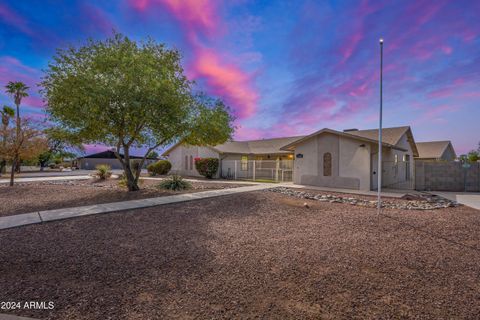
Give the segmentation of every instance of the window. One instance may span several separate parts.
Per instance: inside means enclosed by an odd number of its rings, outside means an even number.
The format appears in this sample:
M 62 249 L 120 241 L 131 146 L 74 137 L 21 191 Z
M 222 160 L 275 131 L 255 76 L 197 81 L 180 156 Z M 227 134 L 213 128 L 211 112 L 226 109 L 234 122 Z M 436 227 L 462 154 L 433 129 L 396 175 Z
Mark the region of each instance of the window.
M 323 176 L 331 176 L 332 174 L 332 158 L 331 153 L 327 153 L 329 152 L 323 154 Z
M 396 177 L 398 174 L 398 156 L 396 153 L 394 156 L 394 176 Z
M 190 155 L 190 170 L 193 170 L 193 157 L 194 156 Z
M 247 171 L 248 169 L 248 156 L 241 156 L 241 170 L 243 171 Z
M 188 170 L 188 157 L 189 156 L 185 155 L 185 170 Z

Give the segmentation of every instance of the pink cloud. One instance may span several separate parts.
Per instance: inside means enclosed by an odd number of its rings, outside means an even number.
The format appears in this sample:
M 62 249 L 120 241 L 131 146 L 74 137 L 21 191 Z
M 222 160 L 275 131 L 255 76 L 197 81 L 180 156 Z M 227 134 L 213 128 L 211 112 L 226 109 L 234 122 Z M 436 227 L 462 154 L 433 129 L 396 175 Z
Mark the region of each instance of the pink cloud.
M 0 59 L 0 85 L 6 85 L 10 81 L 21 81 L 31 88 L 35 88 L 40 78 L 40 74 L 39 70 L 30 67 L 25 65 L 17 59 L 9 56 L 2 56 Z
M 139 11 L 146 11 L 157 5 L 162 5 L 168 9 L 181 23 L 183 28 L 187 31 L 197 33 L 201 33 L 205 35 L 214 35 L 221 31 L 219 27 L 218 6 L 220 2 L 208 0 L 184 0 L 180 1 L 176 0 L 131 0 L 130 2 L 133 7 Z
M 43 108 L 45 105 L 42 98 L 41 98 L 37 96 L 31 95 L 21 100 L 24 102 L 21 102 L 27 106 L 37 108 Z
M 449 55 L 453 52 L 453 48 L 449 46 L 445 45 L 441 47 L 441 49 L 445 54 Z
M 114 24 L 109 18 L 104 11 L 97 7 L 89 4 L 83 4 L 82 9 L 83 13 L 88 21 L 87 23 L 82 24 L 82 28 L 90 30 L 98 31 L 104 35 L 111 35 L 113 30 L 117 30 L 117 28 Z
M 216 95 L 225 98 L 227 103 L 235 107 L 237 117 L 241 118 L 245 118 L 254 114 L 258 100 L 258 95 L 256 91 L 251 88 L 250 84 L 251 80 L 251 76 L 244 72 L 234 64 L 230 64 L 223 62 L 220 56 L 215 51 L 201 47 L 196 47 L 195 62 L 189 66 L 189 75 L 194 78 L 204 78 L 211 92 Z
M 33 30 L 29 27 L 27 21 L 11 9 L 5 4 L 0 4 L 0 17 L 3 21 L 19 30 L 24 33 L 32 36 L 34 34 Z
M 131 0 L 132 6 L 139 11 L 144 12 L 156 5 L 161 5 L 169 11 L 179 22 L 186 36 L 186 39 L 194 54 L 192 60 L 187 67 L 187 74 L 192 78 L 205 82 L 207 91 L 222 98 L 231 107 L 238 118 L 242 119 L 252 116 L 256 111 L 259 95 L 253 84 L 254 79 L 253 75 L 246 72 L 237 63 L 233 63 L 234 59 L 226 52 L 209 47 L 203 43 L 201 39 L 206 36 L 208 38 L 213 36 L 218 37 L 221 32 L 225 32 L 226 28 L 220 13 L 219 2 L 208 0 L 188 0 L 184 1 L 166 0 L 143 0 L 139 1 Z
M 432 99 L 439 98 L 444 98 L 450 96 L 452 93 L 452 89 L 450 88 L 442 88 L 431 91 L 427 95 L 427 97 Z

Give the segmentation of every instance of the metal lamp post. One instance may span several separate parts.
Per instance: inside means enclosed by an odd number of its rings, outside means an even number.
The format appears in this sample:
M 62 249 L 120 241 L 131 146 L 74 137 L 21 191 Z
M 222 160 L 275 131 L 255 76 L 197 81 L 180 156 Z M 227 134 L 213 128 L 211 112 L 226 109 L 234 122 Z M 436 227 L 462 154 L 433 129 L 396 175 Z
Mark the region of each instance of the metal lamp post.
M 380 214 L 381 210 L 381 199 L 382 177 L 382 125 L 383 93 L 382 89 L 383 81 L 383 40 L 381 37 L 379 41 L 380 47 L 380 102 L 379 123 L 378 146 L 378 168 L 377 170 L 378 174 L 377 179 L 378 177 L 377 198 L 377 213 Z

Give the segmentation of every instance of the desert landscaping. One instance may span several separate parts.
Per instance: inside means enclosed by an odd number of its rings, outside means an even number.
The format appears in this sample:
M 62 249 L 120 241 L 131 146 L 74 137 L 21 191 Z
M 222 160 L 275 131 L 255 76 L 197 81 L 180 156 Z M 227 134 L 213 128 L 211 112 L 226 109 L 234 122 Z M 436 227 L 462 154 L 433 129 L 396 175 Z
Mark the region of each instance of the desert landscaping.
M 45 319 L 91 319 L 228 318 L 257 317 L 291 319 L 388 318 L 393 319 L 416 318 L 442 319 L 449 318 L 475 318 L 479 313 L 480 290 L 477 286 L 480 262 L 478 226 L 480 222 L 478 211 L 464 206 L 431 210 L 405 210 L 387 209 L 378 217 L 375 209 L 345 204 L 302 199 L 265 190 L 261 191 L 98 216 L 94 216 L 4 230 L 0 233 L 1 257 L 0 300 L 50 300 L 55 302 L 55 310 L 19 310 L 15 314 Z

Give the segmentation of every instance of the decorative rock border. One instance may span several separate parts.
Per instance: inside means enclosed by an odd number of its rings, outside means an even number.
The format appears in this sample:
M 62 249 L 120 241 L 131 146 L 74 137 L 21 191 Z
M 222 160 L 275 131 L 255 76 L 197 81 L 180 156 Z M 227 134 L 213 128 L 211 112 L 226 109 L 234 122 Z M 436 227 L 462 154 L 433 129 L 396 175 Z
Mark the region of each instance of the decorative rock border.
M 377 200 L 371 200 L 363 199 L 358 197 L 333 195 L 325 193 L 316 193 L 304 191 L 299 191 L 284 187 L 277 187 L 266 190 L 270 192 L 274 192 L 302 199 L 316 200 L 321 202 L 342 203 L 366 207 L 376 208 L 377 204 Z M 388 199 L 382 200 L 382 208 L 409 210 L 430 210 L 460 206 L 457 202 L 446 199 L 441 197 L 428 195 L 416 197 L 419 199 L 411 200 L 406 200 L 402 199 L 390 200 Z

